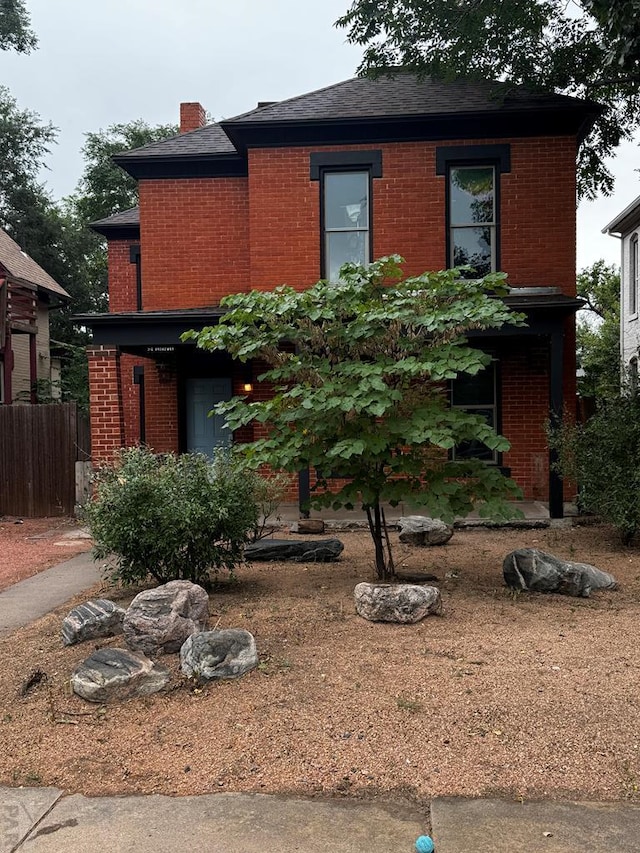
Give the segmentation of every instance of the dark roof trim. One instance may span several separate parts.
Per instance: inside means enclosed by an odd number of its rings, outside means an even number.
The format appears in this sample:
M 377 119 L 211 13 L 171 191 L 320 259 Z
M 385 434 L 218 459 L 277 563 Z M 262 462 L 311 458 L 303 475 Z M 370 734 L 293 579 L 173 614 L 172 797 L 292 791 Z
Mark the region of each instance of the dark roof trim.
M 522 111 L 494 111 L 426 116 L 399 116 L 351 119 L 335 119 L 295 121 L 247 122 L 236 121 L 223 123 L 224 131 L 240 152 L 252 147 L 276 147 L 308 145 L 389 143 L 388 142 L 486 138 L 570 135 L 582 139 L 583 131 L 588 132 L 595 116 L 585 119 L 584 110 L 568 109 L 564 111 L 530 108 Z
M 140 228 L 139 224 L 106 224 L 93 223 L 88 226 L 95 232 L 111 240 L 140 240 Z
M 92 344 L 99 345 L 111 345 L 123 347 L 152 346 L 170 346 L 183 345 L 180 339 L 182 333 L 191 329 L 199 330 L 209 325 L 216 325 L 220 317 L 225 313 L 225 309 L 217 307 L 171 311 L 128 312 L 120 313 L 90 314 L 77 315 L 73 318 L 75 322 L 91 329 L 93 333 Z
M 112 158 L 115 163 L 136 179 L 167 179 L 199 177 L 203 178 L 214 177 L 246 177 L 248 173 L 247 158 L 236 154 L 213 154 L 209 155 L 175 154 L 164 157 L 156 156 L 152 158 L 141 155 L 137 157 L 116 155 Z
M 370 167 L 371 175 L 374 179 L 382 177 L 382 151 L 378 149 L 367 151 L 333 151 L 311 152 L 310 157 L 310 180 L 320 180 L 320 169 L 327 168 Z
M 445 175 L 448 166 L 453 164 L 462 165 L 474 164 L 481 161 L 495 163 L 501 173 L 507 173 L 511 171 L 511 150 L 509 144 L 498 144 L 492 145 L 449 146 L 437 146 L 436 151 L 436 175 Z

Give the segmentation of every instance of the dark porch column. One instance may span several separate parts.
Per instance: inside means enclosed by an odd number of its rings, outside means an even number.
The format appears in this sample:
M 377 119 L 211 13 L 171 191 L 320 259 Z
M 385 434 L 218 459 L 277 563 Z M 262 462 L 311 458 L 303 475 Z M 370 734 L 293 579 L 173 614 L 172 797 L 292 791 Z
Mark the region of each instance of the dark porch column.
M 561 324 L 550 334 L 550 424 L 552 429 L 559 425 L 562 419 L 564 401 L 563 396 L 563 366 L 564 332 Z M 553 469 L 558 457 L 556 450 L 549 450 L 549 512 L 551 518 L 562 518 L 564 514 L 563 497 L 563 482 L 561 476 Z

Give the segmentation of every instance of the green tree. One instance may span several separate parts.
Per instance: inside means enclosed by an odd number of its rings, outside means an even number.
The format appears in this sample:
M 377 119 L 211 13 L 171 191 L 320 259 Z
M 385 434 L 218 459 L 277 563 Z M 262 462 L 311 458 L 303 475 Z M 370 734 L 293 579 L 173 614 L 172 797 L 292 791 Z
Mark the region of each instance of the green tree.
M 366 47 L 359 72 L 374 76 L 387 73 L 400 66 L 422 75 L 448 79 L 458 76 L 523 84 L 534 89 L 596 99 L 604 108 L 579 153 L 579 190 L 582 197 L 593 198 L 600 192 L 611 193 L 614 180 L 604 161 L 623 140 L 631 139 L 640 122 L 640 61 L 639 57 L 640 23 L 637 0 L 619 3 L 590 0 L 568 4 L 565 0 L 454 0 L 355 0 L 348 11 L 336 24 L 348 29 L 347 41 Z
M 28 53 L 37 46 L 37 39 L 31 28 L 29 15 L 23 0 L 0 0 L 0 50 L 8 50 L 12 49 L 22 53 Z
M 137 181 L 115 164 L 112 159 L 115 154 L 166 139 L 179 133 L 176 125 L 150 125 L 141 119 L 126 123 L 114 124 L 103 130 L 86 133 L 86 141 L 82 151 L 85 163 L 84 170 L 72 199 L 75 212 L 82 223 L 86 224 L 136 206 L 138 202 Z
M 619 395 L 621 382 L 619 338 L 620 334 L 620 275 L 616 266 L 608 266 L 602 259 L 582 270 L 577 277 L 577 295 L 585 300 L 586 319 L 579 319 L 577 326 L 577 341 L 578 363 L 584 373 L 579 379 L 579 391 L 582 396 L 602 399 Z
M 260 380 L 273 386 L 273 396 L 261 402 L 237 398 L 216 408 L 233 430 L 254 422 L 268 425 L 268 436 L 245 446 L 251 463 L 294 472 L 310 467 L 320 471 L 319 487 L 325 487 L 329 477 L 346 479 L 336 493 L 315 492 L 311 505 L 353 508 L 360 503 L 367 513 L 380 580 L 394 575 L 382 503 L 405 501 L 425 507 L 433 516 L 450 520 L 456 515 L 466 515 L 478 502 L 484 515 L 509 514 L 506 498 L 515 496 L 518 489 L 497 470 L 474 459 L 455 461 L 447 456 L 455 446 L 474 439 L 500 452 L 508 449 L 509 443 L 493 431 L 483 418 L 448 406 L 447 382 L 460 374 L 475 375 L 489 364 L 490 357 L 469 344 L 465 336 L 469 330 L 497 328 L 506 323 L 521 323 L 521 317 L 510 312 L 502 300 L 490 297 L 506 293 L 504 274 L 493 274 L 478 280 L 460 280 L 458 270 L 428 273 L 401 281 L 400 257 L 394 256 L 374 262 L 367 269 L 349 263 L 342 268 L 340 283 L 321 281 L 301 293 L 283 285 L 270 292 L 252 292 L 226 297 L 222 303 L 228 311 L 217 326 L 184 335 L 206 350 L 224 350 L 242 362 L 257 360 L 268 366 Z
M 624 544 L 630 544 L 640 528 L 640 397 L 629 383 L 615 396 L 598 399 L 595 413 L 584 425 L 566 424 L 551 436 L 551 444 L 558 453 L 561 474 L 579 483 L 579 502 L 582 509 L 595 513 L 616 527 Z

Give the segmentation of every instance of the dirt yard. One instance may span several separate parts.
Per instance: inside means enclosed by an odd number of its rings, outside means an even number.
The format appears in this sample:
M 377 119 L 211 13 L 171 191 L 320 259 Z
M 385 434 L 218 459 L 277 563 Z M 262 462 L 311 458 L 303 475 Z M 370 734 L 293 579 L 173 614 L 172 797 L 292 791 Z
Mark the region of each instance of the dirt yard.
M 8 517 L 0 517 L 0 591 L 13 584 L 91 548 L 91 542 L 83 538 L 75 538 L 79 525 L 75 520 L 63 518 L 27 519 Z
M 446 613 L 413 626 L 372 624 L 355 615 L 351 592 L 358 581 L 372 579 L 372 549 L 366 531 L 340 534 L 346 546 L 340 562 L 332 565 L 255 564 L 239 571 L 239 583 L 211 595 L 211 624 L 248 629 L 255 634 L 262 663 L 243 679 L 196 688 L 180 676 L 177 655 L 161 659 L 174 673 L 170 692 L 116 706 L 94 706 L 67 692 L 70 671 L 94 648 L 92 644 L 63 649 L 59 628 L 67 606 L 0 641 L 0 785 L 51 785 L 87 795 L 129 793 L 195 794 L 214 791 L 293 792 L 304 795 L 409 797 L 421 803 L 434 795 L 500 795 L 525 798 L 631 799 L 640 796 L 640 549 L 622 549 L 605 527 L 585 527 L 566 530 L 502 531 L 458 531 L 448 546 L 427 550 L 401 547 L 393 533 L 397 562 L 438 575 Z M 510 594 L 502 585 L 501 562 L 507 551 L 531 545 L 567 558 L 591 563 L 616 575 L 621 588 L 580 600 L 552 595 Z M 47 675 L 22 697 L 24 680 L 37 668 Z M 125 603 L 132 593 L 94 589 Z

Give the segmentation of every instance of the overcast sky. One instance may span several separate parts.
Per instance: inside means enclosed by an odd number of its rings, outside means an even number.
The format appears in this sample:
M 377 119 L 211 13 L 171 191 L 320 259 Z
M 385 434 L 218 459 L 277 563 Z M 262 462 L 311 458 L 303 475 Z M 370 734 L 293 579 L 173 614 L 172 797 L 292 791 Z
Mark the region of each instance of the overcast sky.
M 280 100 L 353 77 L 362 51 L 346 44 L 344 31 L 334 29 L 333 22 L 350 6 L 350 0 L 181 0 L 26 0 L 40 44 L 38 51 L 26 56 L 0 52 L 0 83 L 8 86 L 22 108 L 32 109 L 59 128 L 58 142 L 48 160 L 47 184 L 56 199 L 73 191 L 82 170 L 83 133 L 141 117 L 151 124 L 177 122 L 180 101 L 200 101 L 216 120 L 244 112 L 263 100 Z M 602 257 L 610 263 L 619 263 L 619 241 L 601 234 L 601 229 L 640 193 L 640 151 L 636 143 L 623 146 L 612 164 L 616 179 L 614 196 L 580 205 L 578 227 L 578 267 L 582 267 Z

